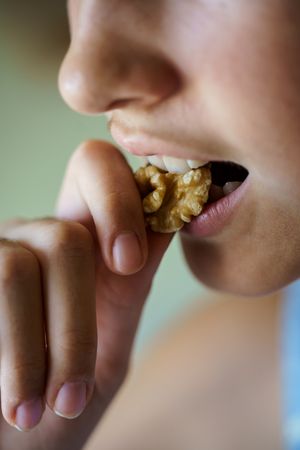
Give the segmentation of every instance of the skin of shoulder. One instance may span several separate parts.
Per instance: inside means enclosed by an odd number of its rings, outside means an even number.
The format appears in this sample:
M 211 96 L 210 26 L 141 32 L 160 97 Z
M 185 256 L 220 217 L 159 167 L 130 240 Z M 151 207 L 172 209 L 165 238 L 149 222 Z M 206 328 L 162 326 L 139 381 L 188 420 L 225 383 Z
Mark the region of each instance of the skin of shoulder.
M 96 429 L 85 450 L 94 450 L 100 446 L 108 450 L 151 450 L 155 449 L 176 450 L 202 448 L 209 450 L 241 450 L 280 450 L 281 437 L 280 432 L 280 365 L 278 353 L 280 294 L 257 299 L 215 296 L 210 305 L 204 309 L 196 308 L 158 337 L 155 342 L 133 369 L 121 391 L 102 422 Z

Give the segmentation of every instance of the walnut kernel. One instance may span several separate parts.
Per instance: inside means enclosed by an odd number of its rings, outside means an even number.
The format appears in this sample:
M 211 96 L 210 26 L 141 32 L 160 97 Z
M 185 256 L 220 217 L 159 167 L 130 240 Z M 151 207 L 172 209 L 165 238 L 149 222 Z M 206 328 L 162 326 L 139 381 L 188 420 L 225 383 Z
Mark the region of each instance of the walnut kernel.
M 190 222 L 193 216 L 198 216 L 201 212 L 205 203 L 207 202 L 211 183 L 211 170 L 207 167 L 203 167 L 191 170 L 183 174 L 176 174 L 163 171 L 151 165 L 137 169 L 135 176 L 136 181 L 143 200 L 143 207 L 146 221 L 153 231 L 164 233 L 170 233 L 180 230 L 184 224 Z

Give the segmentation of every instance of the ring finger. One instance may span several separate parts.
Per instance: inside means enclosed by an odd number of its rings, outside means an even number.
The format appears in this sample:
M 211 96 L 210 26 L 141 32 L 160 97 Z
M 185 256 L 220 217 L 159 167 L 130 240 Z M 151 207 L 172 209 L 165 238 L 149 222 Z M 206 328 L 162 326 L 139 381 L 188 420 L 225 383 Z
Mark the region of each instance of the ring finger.
M 43 320 L 42 300 L 39 265 L 37 259 L 32 252 L 17 243 L 1 239 L 0 244 L 0 331 L 1 353 L 1 403 L 3 415 L 7 422 L 23 430 L 30 429 L 38 423 L 42 415 L 44 407 L 42 399 L 45 385 L 45 338 Z

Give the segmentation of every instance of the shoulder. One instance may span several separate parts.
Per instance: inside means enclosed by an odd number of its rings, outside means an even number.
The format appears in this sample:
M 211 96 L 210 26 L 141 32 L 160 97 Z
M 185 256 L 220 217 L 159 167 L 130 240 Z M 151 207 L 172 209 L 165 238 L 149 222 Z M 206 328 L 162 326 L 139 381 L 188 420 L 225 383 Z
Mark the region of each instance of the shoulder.
M 101 426 L 96 432 L 88 450 L 102 447 L 108 450 L 151 450 L 155 449 L 174 450 L 201 448 L 208 450 L 247 449 L 248 441 L 257 450 L 279 449 L 280 416 L 279 411 L 279 368 L 277 338 L 278 334 L 278 308 L 281 297 L 277 296 L 260 299 L 249 299 L 226 296 L 214 296 L 205 308 L 196 308 L 158 337 L 142 359 L 138 361 Z M 259 436 L 258 442 L 254 442 L 254 436 Z

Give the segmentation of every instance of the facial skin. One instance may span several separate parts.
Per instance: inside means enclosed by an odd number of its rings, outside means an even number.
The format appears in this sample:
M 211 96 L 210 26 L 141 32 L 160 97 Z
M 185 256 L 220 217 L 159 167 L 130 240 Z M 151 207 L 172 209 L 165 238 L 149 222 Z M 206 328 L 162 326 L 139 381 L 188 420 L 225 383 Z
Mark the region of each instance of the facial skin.
M 239 294 L 255 295 L 268 293 L 285 285 L 300 276 L 300 187 L 299 178 L 300 156 L 300 4 L 295 0 L 152 0 L 70 0 L 69 11 L 72 39 L 71 46 L 62 66 L 59 82 L 63 97 L 72 108 L 83 113 L 95 114 L 109 112 L 111 128 L 129 140 L 140 134 L 149 146 L 148 154 L 166 154 L 187 159 L 231 160 L 248 168 L 250 184 L 246 194 L 230 222 L 218 235 L 203 239 L 182 234 L 183 247 L 190 267 L 199 279 L 210 287 Z M 157 138 L 162 145 L 153 145 L 153 138 Z

